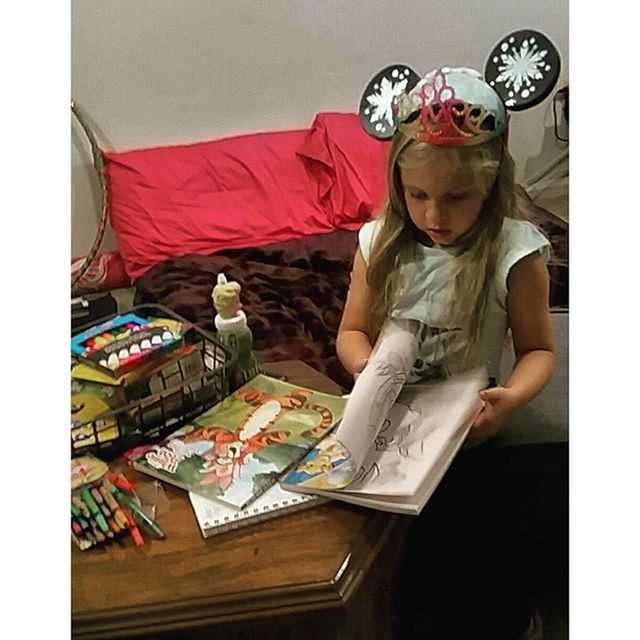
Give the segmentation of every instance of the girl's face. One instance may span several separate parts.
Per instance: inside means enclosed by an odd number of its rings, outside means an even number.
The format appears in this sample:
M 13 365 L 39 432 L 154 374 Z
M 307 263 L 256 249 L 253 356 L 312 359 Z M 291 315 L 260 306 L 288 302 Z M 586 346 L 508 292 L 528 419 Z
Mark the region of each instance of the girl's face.
M 458 239 L 473 227 L 479 217 L 487 192 L 481 189 L 471 172 L 454 168 L 447 163 L 430 163 L 417 167 L 399 167 L 405 201 L 411 219 L 416 226 L 430 237 L 436 245 L 445 246 L 455 244 Z

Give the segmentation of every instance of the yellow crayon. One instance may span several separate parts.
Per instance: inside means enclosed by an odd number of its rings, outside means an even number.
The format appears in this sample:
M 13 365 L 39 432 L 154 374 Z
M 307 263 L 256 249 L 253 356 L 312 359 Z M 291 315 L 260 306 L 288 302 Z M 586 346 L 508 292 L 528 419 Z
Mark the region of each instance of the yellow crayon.
M 105 500 L 110 509 L 114 512 L 119 506 L 112 494 L 104 485 L 99 487 L 99 491 Z
M 128 521 L 123 513 L 120 508 L 119 508 L 114 511 L 114 518 L 117 523 L 122 530 L 128 528 Z

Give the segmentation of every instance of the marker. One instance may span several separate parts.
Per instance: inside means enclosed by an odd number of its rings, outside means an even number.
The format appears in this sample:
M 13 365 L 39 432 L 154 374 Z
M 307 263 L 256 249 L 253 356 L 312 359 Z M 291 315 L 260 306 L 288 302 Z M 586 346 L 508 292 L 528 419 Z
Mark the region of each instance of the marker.
M 133 499 L 116 487 L 115 490 L 115 494 L 120 501 L 129 509 L 130 509 L 136 519 L 156 538 L 163 539 L 166 537 L 164 532 L 136 503 Z
M 137 547 L 138 546 L 144 546 L 144 540 L 139 530 L 133 517 L 129 511 L 125 508 L 123 508 L 123 513 L 124 513 L 128 523 L 130 533 Z
M 110 530 L 106 521 L 98 506 L 93 499 L 89 491 L 85 488 L 81 490 L 81 497 L 88 507 L 93 517 L 103 533 L 108 534 Z
M 128 481 L 125 477 L 121 475 L 117 475 L 110 471 L 107 471 L 107 477 L 112 484 L 117 487 L 125 491 L 134 492 L 134 487 L 132 483 Z

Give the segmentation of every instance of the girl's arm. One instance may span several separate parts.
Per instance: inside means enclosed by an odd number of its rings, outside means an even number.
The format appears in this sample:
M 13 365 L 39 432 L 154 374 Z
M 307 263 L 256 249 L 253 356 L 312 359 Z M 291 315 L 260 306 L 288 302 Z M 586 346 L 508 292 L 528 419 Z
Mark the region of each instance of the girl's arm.
M 337 336 L 336 344 L 337 356 L 347 371 L 353 375 L 360 373 L 364 368 L 372 351 L 372 347 L 368 325 L 368 311 L 369 289 L 366 278 L 367 267 L 359 247 L 355 255 L 349 290 Z
M 549 278 L 546 264 L 537 253 L 525 257 L 512 268 L 508 277 L 507 309 L 509 325 L 512 333 L 516 362 L 512 372 L 505 386 L 484 390 L 480 394 L 485 406 L 474 424 L 472 437 L 488 437 L 495 434 L 510 415 L 538 394 L 551 378 L 555 363 L 555 346 L 549 306 Z
M 549 307 L 549 276 L 545 262 L 537 253 L 525 258 L 513 267 L 508 278 L 507 312 L 513 339 L 516 362 L 506 385 L 514 394 L 520 407 L 534 397 L 544 388 L 551 377 L 555 364 L 555 343 Z

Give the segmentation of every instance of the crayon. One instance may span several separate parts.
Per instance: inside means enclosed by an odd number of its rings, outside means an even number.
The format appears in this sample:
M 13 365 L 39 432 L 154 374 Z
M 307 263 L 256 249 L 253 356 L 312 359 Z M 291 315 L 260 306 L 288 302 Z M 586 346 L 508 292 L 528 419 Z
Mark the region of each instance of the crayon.
M 137 505 L 133 499 L 116 487 L 115 492 L 116 497 L 132 512 L 135 519 L 155 537 L 161 539 L 165 539 L 165 534 L 163 530 Z
M 114 512 L 114 518 L 117 523 L 120 527 L 122 529 L 124 529 L 128 527 L 128 522 L 125 516 L 120 507 Z
M 72 531 L 71 535 L 72 539 L 76 545 L 80 548 L 81 552 L 91 547 L 93 545 L 87 540 L 78 538 Z
M 76 504 L 75 504 L 72 499 L 71 504 L 71 510 L 72 516 L 80 516 L 80 510 Z
M 108 518 L 107 521 L 108 524 L 113 533 L 119 533 L 122 529 L 118 525 L 113 518 Z
M 73 527 L 73 523 L 77 524 L 80 528 L 83 531 L 87 531 L 90 527 L 88 523 L 85 519 L 80 516 L 72 516 L 72 529 Z
M 122 510 L 127 520 L 128 524 L 129 531 L 137 547 L 138 546 L 144 546 L 144 540 L 138 528 L 132 515 L 127 509 L 123 507 Z
M 93 535 L 95 538 L 97 542 L 103 542 L 106 540 L 106 536 L 101 532 L 97 525 L 92 521 L 90 521 Z
M 97 540 L 93 534 L 92 532 L 87 530 L 84 533 L 85 538 L 93 545 L 97 544 Z
M 93 517 L 103 533 L 108 535 L 110 530 L 106 521 L 98 506 L 93 499 L 89 491 L 85 488 L 81 490 L 81 495 L 83 500 L 88 507 Z
M 99 504 L 105 501 L 104 500 L 97 487 L 91 487 L 90 492 L 93 498 L 96 502 L 98 504 Z
M 83 532 L 82 534 L 77 537 L 81 540 L 85 540 L 89 545 L 89 546 L 93 546 L 98 543 L 97 542 L 96 538 L 91 534 L 88 532 Z
M 83 529 L 79 523 L 72 519 L 71 524 L 73 532 L 77 535 L 81 535 L 83 530 Z
M 105 501 L 102 495 L 96 486 L 91 489 L 91 494 L 103 515 L 108 519 L 113 516 Z
M 94 520 L 90 520 L 93 535 L 96 539 L 98 543 L 105 542 L 108 536 L 105 532 L 103 532 Z
M 91 527 L 89 523 L 86 519 L 81 516 L 76 516 L 76 520 L 80 525 L 83 529 L 85 531 L 87 531 L 91 529 Z
M 112 511 L 113 517 L 114 519 L 121 529 L 127 528 L 127 522 L 126 518 L 120 509 L 120 506 L 109 489 L 107 484 L 103 484 L 100 488 L 100 492 Z
M 83 536 L 84 535 L 91 532 L 91 527 L 87 521 L 83 519 L 79 520 L 78 518 L 74 518 L 73 521 L 80 529 L 80 530 Z M 76 529 L 75 528 L 72 523 L 72 528 Z
M 82 501 L 78 495 L 72 495 L 71 498 L 73 503 L 79 508 L 81 512 L 84 517 L 89 518 L 90 516 L 90 512 L 87 506 Z
M 113 512 L 114 512 L 118 509 L 118 505 L 113 495 L 107 488 L 105 485 L 99 486 L 99 491 L 105 501 Z

